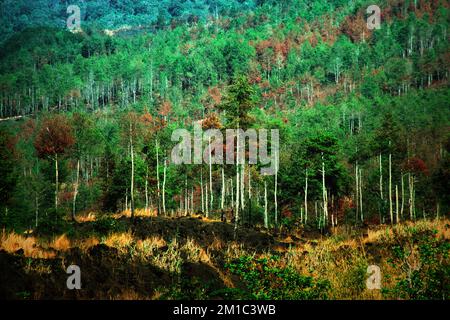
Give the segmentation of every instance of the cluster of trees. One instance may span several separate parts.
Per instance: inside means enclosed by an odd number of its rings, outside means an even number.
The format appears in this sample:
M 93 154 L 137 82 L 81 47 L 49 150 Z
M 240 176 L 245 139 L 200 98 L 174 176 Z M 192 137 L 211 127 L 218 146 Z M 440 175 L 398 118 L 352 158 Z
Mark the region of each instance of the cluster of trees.
M 365 27 L 363 2 L 291 0 L 279 3 L 275 1 L 238 1 L 227 4 L 221 1 L 158 1 L 158 6 L 167 7 L 172 16 L 183 17 L 183 11 L 195 13 L 189 6 L 208 9 L 189 23 L 173 21 L 171 26 L 147 31 L 111 36 L 100 30 L 111 27 L 101 18 L 120 11 L 126 21 L 146 12 L 152 2 L 104 1 L 117 10 L 89 9 L 93 23 L 78 34 L 48 27 L 31 28 L 18 32 L 5 41 L 0 52 L 0 119 L 19 118 L 0 122 L 0 192 L 1 196 L 0 219 L 2 225 L 21 227 L 35 226 L 86 210 L 116 211 L 143 208 L 165 215 L 201 212 L 207 215 L 232 215 L 236 223 L 261 223 L 267 227 L 295 221 L 324 228 L 345 222 L 397 223 L 403 220 L 447 214 L 449 208 L 448 189 L 449 156 L 448 123 L 448 6 L 441 2 L 403 1 L 382 4 L 383 24 L 380 30 L 369 31 Z M 280 130 L 279 170 L 275 176 L 261 176 L 257 165 L 217 165 L 177 166 L 170 163 L 171 133 L 177 128 L 190 128 L 198 120 L 206 128 L 263 128 Z M 171 10 L 167 3 L 174 3 L 182 9 Z M 22 6 L 10 3 L 14 10 Z
M 351 101 L 367 112 L 361 120 L 349 113 L 347 99 L 337 106 L 319 105 L 312 109 L 301 109 L 294 113 L 286 113 L 273 117 L 262 108 L 257 108 L 258 102 L 253 85 L 245 78 L 240 77 L 228 87 L 216 113 L 209 113 L 201 122 L 204 129 L 253 128 L 276 128 L 280 130 L 281 146 L 277 173 L 273 177 L 260 174 L 260 165 L 234 165 L 228 164 L 174 165 L 169 157 L 176 142 L 170 140 L 172 132 L 181 127 L 192 128 L 193 123 L 180 119 L 168 121 L 167 112 L 170 106 L 155 114 L 137 111 L 131 107 L 123 111 L 44 113 L 39 117 L 11 122 L 1 127 L 1 184 L 2 202 L 0 220 L 4 226 L 38 227 L 41 220 L 47 223 L 85 211 L 115 212 L 129 209 L 134 217 L 135 207 L 167 216 L 201 213 L 206 216 L 231 218 L 236 223 L 275 225 L 297 221 L 320 229 L 343 223 L 397 223 L 407 219 L 427 218 L 445 215 L 449 207 L 448 184 L 450 137 L 445 136 L 449 115 L 442 107 L 449 97 L 447 90 L 431 90 L 424 93 L 416 92 L 400 97 L 383 96 L 375 109 L 364 99 Z M 415 116 L 405 119 L 401 118 L 403 111 L 402 106 Z M 392 105 L 398 106 L 391 113 Z M 209 141 L 202 141 L 205 148 Z

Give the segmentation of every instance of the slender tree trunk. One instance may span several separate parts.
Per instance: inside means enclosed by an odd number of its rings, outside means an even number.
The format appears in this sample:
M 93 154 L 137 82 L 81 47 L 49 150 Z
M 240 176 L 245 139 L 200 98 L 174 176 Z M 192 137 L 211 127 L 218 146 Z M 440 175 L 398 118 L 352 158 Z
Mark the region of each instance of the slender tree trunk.
M 305 172 L 305 188 L 304 201 L 305 215 L 305 219 L 304 223 L 307 224 L 308 214 L 308 170 L 306 167 Z
M 145 213 L 148 214 L 148 206 L 149 202 L 148 189 L 148 166 L 146 170 L 145 185 Z
M 188 212 L 188 201 L 187 196 L 188 198 L 187 180 L 187 176 L 186 175 L 185 182 L 185 190 L 184 194 L 185 206 L 184 205 L 185 216 L 187 216 Z
M 404 205 L 404 176 L 402 172 L 401 174 L 401 200 L 402 198 L 401 202 L 401 206 L 400 213 L 402 214 L 400 214 L 403 219 Z
M 265 202 L 264 211 L 264 226 L 267 230 L 268 228 L 268 207 L 267 190 L 267 183 L 268 182 L 264 181 L 264 198 Z
M 362 169 L 359 169 L 359 200 L 360 204 L 359 209 L 360 207 L 360 214 L 361 220 L 363 223 L 364 219 L 363 206 L 362 187 Z
M 203 170 L 201 168 L 201 202 L 202 214 L 205 214 L 204 197 L 203 182 L 203 173 L 202 175 Z
M 156 138 L 155 144 L 156 152 L 157 168 L 156 166 L 157 182 L 157 200 L 158 210 L 157 215 L 159 216 L 161 212 L 161 208 L 160 193 L 160 185 L 159 166 L 159 143 L 157 139 Z
M 389 209 L 391 224 L 393 224 L 393 210 L 392 191 L 392 155 L 390 152 L 389 157 Z
M 130 141 L 131 161 L 131 184 L 130 188 L 131 208 L 131 219 L 134 219 L 135 210 L 134 201 L 134 151 L 132 135 L 132 126 L 130 123 Z
M 165 194 L 166 179 L 167 163 L 167 159 L 165 159 L 164 162 L 163 179 L 162 194 L 163 212 L 164 216 L 166 216 L 166 211 Z
M 80 160 L 78 158 L 77 162 L 76 179 L 74 194 L 73 199 L 72 217 L 72 220 L 75 221 L 76 207 L 76 201 L 78 193 L 79 181 L 80 164 Z
M 222 179 L 221 202 L 221 210 L 224 210 L 225 202 L 225 187 L 226 189 L 225 180 L 224 170 L 223 165 L 221 169 Z
M 359 171 L 358 167 L 358 163 L 356 160 L 355 171 L 355 177 L 356 189 L 355 193 L 356 209 L 356 221 L 358 220 L 359 208 L 359 176 L 358 171 Z
M 209 137 L 209 178 L 210 196 L 210 211 L 212 214 L 213 206 L 213 193 L 212 174 L 212 168 L 211 149 L 211 137 Z
M 58 195 L 59 179 L 58 162 L 58 154 L 55 154 L 55 208 L 57 211 L 58 207 Z
M 242 164 L 241 169 L 241 176 L 240 180 L 241 184 L 240 194 L 241 204 L 242 213 L 244 214 L 245 202 L 245 164 Z M 242 218 L 244 219 L 244 215 Z
M 237 146 L 236 151 L 237 149 L 236 156 L 236 197 L 235 202 L 236 200 L 235 209 L 235 217 L 234 215 L 235 223 L 235 232 L 237 231 L 239 219 L 239 203 L 240 187 L 240 183 L 239 158 L 239 151 L 240 153 L 239 146 L 239 130 L 240 129 L 236 130 L 237 134 Z M 236 232 L 235 235 L 236 237 Z
M 380 152 L 379 157 L 379 168 L 380 178 L 379 182 L 380 192 L 380 197 L 383 201 L 383 182 L 382 165 L 382 156 Z
M 323 153 L 322 156 L 322 187 L 323 205 L 323 211 L 324 221 L 326 225 L 328 215 L 327 202 L 327 198 L 325 182 L 325 169 L 323 157 Z
M 398 186 L 396 183 L 395 187 L 396 199 L 396 223 L 398 224 L 400 222 L 399 217 L 399 201 L 398 194 L 399 196 L 398 190 Z
M 251 186 L 251 168 L 252 167 L 248 166 L 248 198 L 250 202 L 251 198 L 251 191 L 252 193 Z
M 278 202 L 277 198 L 278 194 L 278 165 L 277 161 L 278 155 L 276 152 L 275 157 L 275 170 L 274 189 L 274 201 L 275 219 L 275 225 L 277 228 L 278 224 Z

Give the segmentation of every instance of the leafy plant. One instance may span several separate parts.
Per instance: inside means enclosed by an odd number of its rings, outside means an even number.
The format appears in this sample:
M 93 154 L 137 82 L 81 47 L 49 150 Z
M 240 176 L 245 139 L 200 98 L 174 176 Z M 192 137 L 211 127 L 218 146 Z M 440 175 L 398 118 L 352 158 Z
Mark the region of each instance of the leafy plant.
M 326 299 L 328 290 L 330 286 L 329 282 L 319 279 L 315 279 L 311 276 L 307 276 L 299 274 L 290 267 L 281 267 L 279 264 L 279 257 L 275 256 L 256 259 L 249 256 L 244 256 L 231 263 L 227 264 L 226 267 L 230 272 L 239 276 L 243 281 L 245 287 L 243 297 L 255 299 L 266 299 L 285 300 L 290 299 L 294 300 L 305 299 Z
M 449 299 L 450 295 L 450 262 L 449 258 L 450 246 L 449 242 L 435 237 L 435 232 L 422 234 L 418 233 L 416 230 L 411 230 L 412 234 L 406 245 L 402 246 L 398 245 L 392 247 L 392 253 L 393 257 L 389 261 L 392 267 L 402 272 L 396 279 L 397 281 L 393 288 L 388 288 L 383 290 L 384 295 L 391 298 L 412 299 L 422 300 L 429 299 Z

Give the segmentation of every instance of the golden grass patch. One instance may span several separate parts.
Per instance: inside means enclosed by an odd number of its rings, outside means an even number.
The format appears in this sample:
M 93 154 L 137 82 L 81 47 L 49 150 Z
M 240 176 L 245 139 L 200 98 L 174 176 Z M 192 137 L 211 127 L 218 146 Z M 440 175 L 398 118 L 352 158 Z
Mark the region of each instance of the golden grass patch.
M 42 249 L 37 243 L 35 237 L 24 237 L 20 235 L 13 232 L 7 233 L 3 229 L 2 234 L 0 241 L 0 248 L 10 253 L 15 253 L 22 248 L 24 256 L 34 258 L 38 258 L 47 259 L 55 257 L 56 253 L 54 251 L 50 251 Z

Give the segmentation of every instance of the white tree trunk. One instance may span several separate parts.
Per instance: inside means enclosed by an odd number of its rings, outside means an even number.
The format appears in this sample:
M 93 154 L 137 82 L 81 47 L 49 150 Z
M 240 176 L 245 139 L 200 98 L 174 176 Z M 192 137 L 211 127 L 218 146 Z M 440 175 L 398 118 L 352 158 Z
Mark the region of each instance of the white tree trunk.
M 240 180 L 241 186 L 240 191 L 241 209 L 244 210 L 245 206 L 245 184 L 244 186 L 245 178 L 245 164 L 242 164 L 241 169 L 241 175 Z
M 395 187 L 396 199 L 396 223 L 398 224 L 400 222 L 399 215 L 399 199 L 398 186 L 396 183 Z
M 325 224 L 327 224 L 328 211 L 327 208 L 327 193 L 325 183 L 325 168 L 323 158 L 323 153 L 322 156 L 322 186 L 323 204 L 323 215 Z
M 166 179 L 167 163 L 167 159 L 165 159 L 164 162 L 163 179 L 162 193 L 163 211 L 164 216 L 166 216 L 166 211 L 165 194 Z
M 278 155 L 276 150 L 275 159 L 275 170 L 274 189 L 274 202 L 275 220 L 275 225 L 277 228 L 278 224 L 278 203 L 277 199 L 278 187 L 278 176 L 277 171 L 278 173 L 278 165 L 277 161 Z
M 76 201 L 78 193 L 79 181 L 80 164 L 80 160 L 78 158 L 77 163 L 76 179 L 73 200 L 72 217 L 72 218 L 75 222 L 76 208 Z
M 201 202 L 202 214 L 205 214 L 204 199 L 203 181 L 203 173 L 202 175 L 203 170 L 201 168 Z
M 392 190 L 392 155 L 390 152 L 389 157 L 389 209 L 391 224 L 393 224 L 393 209 Z
M 148 206 L 149 202 L 148 189 L 148 168 L 146 169 L 145 186 L 145 213 L 148 214 Z
M 360 215 L 362 223 L 364 220 L 363 205 L 362 188 L 362 169 L 359 169 L 359 199 L 360 205 L 359 204 L 360 211 Z
M 308 170 L 306 167 L 305 172 L 305 188 L 304 201 L 305 215 L 305 219 L 304 223 L 306 224 L 307 223 L 308 215 Z
M 225 205 L 225 187 L 226 189 L 225 180 L 224 170 L 223 165 L 221 169 L 222 179 L 221 202 L 221 210 L 223 210 Z
M 355 193 L 356 209 L 356 221 L 358 220 L 359 208 L 359 176 L 358 171 L 359 171 L 358 167 L 358 163 L 356 160 L 355 171 L 355 177 L 356 189 Z
M 379 157 L 379 168 L 380 178 L 379 182 L 380 192 L 380 197 L 383 201 L 383 182 L 382 165 L 382 156 L 380 152 Z
M 268 207 L 267 190 L 267 183 L 268 182 L 264 181 L 264 189 L 265 187 L 264 196 L 265 203 L 264 210 L 264 226 L 267 230 L 268 228 Z
M 130 141 L 131 161 L 131 184 L 130 188 L 131 208 L 131 217 L 133 220 L 135 211 L 134 204 L 134 152 L 132 134 L 132 126 L 130 123 Z
M 211 150 L 211 137 L 209 137 L 209 178 L 210 196 L 210 209 L 211 213 L 213 209 L 213 195 L 212 172 L 212 167 Z
M 403 219 L 404 205 L 404 197 L 405 199 L 404 190 L 404 176 L 402 172 L 401 174 L 401 196 L 402 200 L 401 201 L 401 205 L 400 214 Z

